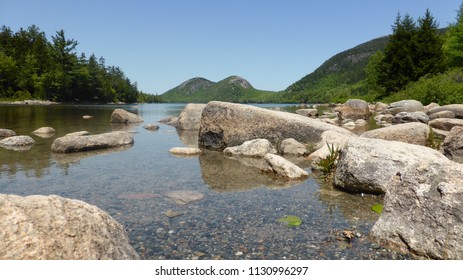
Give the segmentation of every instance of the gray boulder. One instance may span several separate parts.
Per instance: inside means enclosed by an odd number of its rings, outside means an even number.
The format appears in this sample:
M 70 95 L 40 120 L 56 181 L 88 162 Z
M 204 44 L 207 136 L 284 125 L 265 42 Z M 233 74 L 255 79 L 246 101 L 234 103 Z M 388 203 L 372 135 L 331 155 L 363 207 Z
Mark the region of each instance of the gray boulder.
M 111 123 L 123 123 L 127 124 L 130 123 L 139 123 L 144 122 L 142 118 L 135 114 L 122 109 L 115 109 L 112 114 L 111 117 Z
M 89 260 L 112 259 L 139 259 L 138 255 L 129 243 L 127 235 L 123 227 L 106 213 L 98 208 L 78 200 L 66 199 L 55 195 L 47 196 L 34 195 L 25 197 L 0 194 L 0 227 L 2 231 L 0 241 L 0 259 L 23 260 Z
M 295 114 L 264 109 L 253 106 L 240 104 L 212 101 L 207 104 L 203 111 L 199 133 L 199 145 L 206 148 L 217 149 L 222 150 L 227 147 L 240 145 L 246 141 L 261 138 L 268 139 L 273 145 L 286 138 L 293 138 L 301 143 L 318 142 L 322 133 L 327 130 L 331 130 L 348 135 L 353 134 L 342 128 L 313 119 Z
M 443 143 L 444 154 L 451 159 L 454 159 L 458 161 L 463 163 L 462 158 L 463 160 L 463 127 L 459 126 L 456 126 L 451 129 L 449 134 L 448 135 L 445 139 Z
M 282 154 L 288 155 L 303 156 L 307 155 L 308 151 L 307 152 L 307 147 L 303 144 L 299 142 L 292 138 L 287 138 L 289 139 L 284 139 L 280 144 L 279 148 L 279 152 Z
M 446 105 L 438 107 L 433 108 L 429 110 L 428 114 L 431 115 L 438 112 L 445 111 L 450 111 L 454 113 L 456 118 L 462 119 L 463 117 L 463 104 L 449 104 L 451 105 Z
M 399 124 L 382 128 L 371 130 L 363 133 L 360 137 L 380 139 L 392 141 L 398 141 L 413 144 L 419 145 L 426 146 L 429 137 L 430 129 L 428 125 L 421 123 L 414 122 L 410 123 Z
M 422 163 L 423 164 L 433 163 L 434 164 L 447 164 L 449 161 L 444 155 L 433 149 L 421 146 L 395 141 L 388 141 L 380 139 L 373 139 L 362 137 L 357 137 L 347 141 L 343 149 L 341 149 L 334 178 L 334 185 L 339 188 L 350 192 L 361 193 L 384 194 L 393 182 L 401 179 L 401 174 L 411 166 Z
M 450 131 L 453 127 L 458 126 L 463 126 L 463 119 L 443 118 L 439 118 L 433 120 L 428 123 L 432 128 L 438 129 L 446 131 Z
M 430 118 L 429 118 L 427 114 L 423 112 L 418 111 L 416 112 L 400 112 L 395 115 L 392 121 L 392 123 L 404 123 L 415 122 L 428 123 Z
M 371 114 L 370 112 L 368 103 L 366 101 L 358 99 L 350 99 L 337 109 L 340 114 L 340 118 L 343 119 L 350 119 L 354 120 L 361 119 L 368 119 Z
M 401 170 L 390 183 L 384 199 L 384 210 L 370 232 L 370 236 L 378 243 L 428 258 L 435 259 L 463 259 L 463 213 L 461 209 L 461 203 L 463 199 L 462 176 L 463 172 L 463 165 L 449 161 L 440 161 L 436 162 L 423 158 L 422 162 L 416 162 Z
M 442 111 L 434 113 L 430 115 L 429 114 L 429 119 L 432 120 L 440 118 L 455 118 L 455 114 L 451 111 Z
M 50 127 L 42 127 L 38 129 L 37 129 L 31 133 L 38 134 L 52 134 L 56 133 L 56 130 L 54 128 Z
M 391 103 L 390 102 L 389 108 L 383 111 L 383 114 L 389 114 L 396 115 L 397 113 L 404 112 L 414 112 L 422 110 L 424 106 L 423 105 L 420 101 L 414 100 L 401 100 L 403 101 L 399 101 Z
M 112 132 L 95 135 L 84 135 L 66 136 L 55 139 L 51 147 L 51 151 L 58 153 L 68 153 L 85 151 L 103 149 L 107 148 L 118 147 L 126 145 L 130 145 L 134 142 L 132 133 L 127 132 Z
M 265 139 L 256 139 L 252 140 L 249 140 L 238 146 L 228 147 L 223 150 L 223 154 L 227 156 L 235 156 L 254 157 L 258 157 L 262 158 L 269 153 L 275 153 L 277 152 L 269 140 Z
M 36 143 L 34 139 L 33 140 L 30 136 L 26 136 L 22 135 L 23 136 L 13 136 L 5 138 L 1 140 L 0 141 L 0 146 L 4 146 L 6 147 L 13 146 L 11 147 L 17 146 L 15 147 L 26 146 L 31 146 L 35 144 Z
M 264 158 L 269 167 L 268 171 L 272 172 L 278 176 L 290 179 L 302 179 L 308 177 L 308 172 L 296 165 L 291 162 L 280 156 L 268 153 L 270 154 L 265 155 Z
M 5 129 L 0 129 L 0 138 L 10 137 L 12 136 L 16 136 L 16 134 L 13 130 Z
M 197 104 L 189 103 L 191 104 L 187 104 L 183 110 L 179 115 L 176 127 L 179 129 L 184 130 L 199 130 L 202 112 L 204 108 L 207 105 L 203 104 Z

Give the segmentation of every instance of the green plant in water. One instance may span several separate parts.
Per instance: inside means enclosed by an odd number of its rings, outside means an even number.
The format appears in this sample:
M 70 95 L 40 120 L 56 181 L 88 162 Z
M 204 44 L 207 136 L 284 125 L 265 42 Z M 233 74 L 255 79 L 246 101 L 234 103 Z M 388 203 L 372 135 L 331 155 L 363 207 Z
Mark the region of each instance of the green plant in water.
M 381 204 L 376 204 L 372 206 L 371 209 L 373 211 L 378 214 L 381 214 L 383 209 L 383 205 Z
M 298 216 L 288 215 L 284 217 L 277 220 L 279 222 L 287 224 L 288 227 L 293 227 L 298 226 L 302 224 L 302 221 Z
M 442 142 L 442 139 L 438 138 L 436 134 L 432 128 L 430 128 L 429 131 L 428 137 L 427 139 L 426 146 L 431 148 L 434 149 L 439 150 Z
M 328 175 L 332 173 L 334 170 L 336 166 L 336 162 L 339 156 L 340 149 L 333 144 L 330 145 L 327 141 L 328 150 L 329 148 L 329 153 L 327 157 L 323 159 L 320 159 L 320 160 L 317 165 L 319 166 L 324 174 L 324 175 Z

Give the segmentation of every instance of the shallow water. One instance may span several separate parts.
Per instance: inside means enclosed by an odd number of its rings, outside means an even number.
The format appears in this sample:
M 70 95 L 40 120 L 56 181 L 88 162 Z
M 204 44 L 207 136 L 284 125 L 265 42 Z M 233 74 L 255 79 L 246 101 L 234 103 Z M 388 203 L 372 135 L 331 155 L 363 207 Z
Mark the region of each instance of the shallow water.
M 125 226 L 132 245 L 144 259 L 401 259 L 409 256 L 387 250 L 369 241 L 368 232 L 379 216 L 369 209 L 374 204 L 382 201 L 379 197 L 347 194 L 320 184 L 317 174 L 304 181 L 290 181 L 278 180 L 254 167 L 255 163 L 227 158 L 215 151 L 207 151 L 200 157 L 179 158 L 169 154 L 169 149 L 178 146 L 195 146 L 197 142 L 197 133 L 177 131 L 174 127 L 156 122 L 169 115 L 179 115 L 185 104 L 146 104 L 140 105 L 130 105 L 76 106 L 72 105 L 26 106 L 0 105 L 0 128 L 12 129 L 19 135 L 28 135 L 38 142 L 28 151 L 17 151 L 0 148 L 0 193 L 24 195 L 39 194 L 47 195 L 52 194 L 81 200 L 100 207 Z M 128 130 L 134 133 L 135 145 L 118 149 L 62 155 L 52 153 L 49 148 L 54 139 L 67 133 L 84 130 L 94 134 L 117 130 Z M 140 125 L 128 126 L 114 126 L 109 123 L 111 113 L 116 108 L 122 108 L 144 117 L 144 124 L 157 123 L 161 128 L 155 132 L 146 130 Z M 182 205 L 168 197 L 170 191 L 187 190 L 198 192 L 205 196 L 200 200 Z M 276 220 L 286 215 L 298 215 L 304 222 L 298 227 L 290 228 Z M 30 133 L 41 126 L 50 126 L 56 129 L 56 134 L 48 138 L 39 137 Z M 352 230 L 360 236 L 349 241 L 341 233 L 345 230 Z M 291 159 L 303 168 L 310 172 L 310 163 L 302 159 Z M 178 216 L 169 217 L 165 214 L 170 210 Z M 284 110 L 291 111 L 295 108 L 279 105 Z M 82 115 L 92 115 L 92 119 L 84 120 Z

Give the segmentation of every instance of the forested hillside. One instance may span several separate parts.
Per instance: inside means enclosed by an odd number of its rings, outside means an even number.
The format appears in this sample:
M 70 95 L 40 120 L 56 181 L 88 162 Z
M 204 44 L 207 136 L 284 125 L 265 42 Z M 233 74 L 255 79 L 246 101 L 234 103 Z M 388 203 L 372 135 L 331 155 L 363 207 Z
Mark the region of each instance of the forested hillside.
M 35 25 L 13 32 L 9 27 L 3 26 L 0 31 L 0 100 L 17 100 L 32 99 L 49 100 L 63 102 L 89 102 L 96 103 L 119 102 L 158 101 L 158 97 L 140 93 L 137 88 L 137 84 L 129 79 L 119 67 L 107 66 L 103 57 L 97 58 L 93 53 L 89 56 L 83 53 L 78 55 L 76 51 L 77 40 L 66 38 L 64 30 L 59 31 L 48 40 L 46 34 Z

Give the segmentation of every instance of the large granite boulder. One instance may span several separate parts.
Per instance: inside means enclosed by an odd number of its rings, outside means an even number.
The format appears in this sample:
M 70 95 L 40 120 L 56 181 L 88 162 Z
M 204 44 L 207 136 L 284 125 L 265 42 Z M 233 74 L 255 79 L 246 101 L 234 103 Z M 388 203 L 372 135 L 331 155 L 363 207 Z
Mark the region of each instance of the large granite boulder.
M 363 133 L 360 137 L 373 138 L 394 141 L 398 141 L 413 144 L 419 145 L 426 146 L 428 141 L 430 130 L 429 126 L 425 124 L 416 122 L 400 124 L 372 130 Z
M 350 119 L 354 120 L 361 119 L 368 119 L 371 113 L 370 112 L 368 103 L 366 101 L 358 99 L 350 99 L 337 109 L 340 114 L 341 119 Z
M 102 149 L 116 147 L 133 144 L 134 141 L 132 133 L 126 132 L 116 131 L 118 132 L 112 132 L 94 135 L 83 135 L 65 136 L 55 139 L 51 147 L 51 151 L 58 153 L 68 153 L 86 151 Z
M 139 259 L 138 255 L 129 243 L 128 237 L 123 227 L 106 213 L 98 208 L 81 201 L 63 198 L 55 195 L 47 196 L 34 195 L 25 197 L 0 194 L 0 259 L 9 259 L 22 260 L 26 259 L 37 260 L 43 259 L 64 260 L 132 259 Z
M 133 113 L 127 111 L 123 109 L 115 109 L 112 114 L 111 117 L 111 123 L 126 123 L 124 124 L 133 123 L 139 123 L 143 122 L 143 119 L 137 115 Z
M 375 241 L 384 245 L 397 248 L 414 254 L 433 259 L 463 259 L 463 212 L 460 205 L 463 200 L 462 178 L 463 170 L 463 165 L 449 161 L 435 161 L 423 158 L 422 162 L 414 162 L 404 169 L 391 180 L 384 199 L 384 208 L 378 220 L 371 230 L 370 235 Z
M 189 105 L 188 103 L 180 114 L 176 125 L 177 128 L 183 130 L 199 130 L 201 119 L 202 112 L 204 108 L 207 105 L 203 104 L 196 104 L 190 103 Z
M 257 157 L 262 158 L 268 153 L 275 153 L 277 152 L 269 140 L 265 139 L 255 139 L 253 140 L 249 140 L 238 146 L 228 147 L 223 150 L 223 154 L 227 156 L 236 156 L 253 157 Z
M 5 129 L 0 129 L 0 138 L 10 137 L 12 136 L 16 136 L 16 134 L 13 130 Z
M 339 188 L 350 192 L 361 193 L 384 194 L 393 182 L 401 179 L 401 174 L 407 170 L 412 166 L 420 163 L 425 164 L 447 164 L 449 161 L 444 155 L 433 149 L 421 146 L 395 141 L 390 141 L 379 139 L 373 139 L 362 137 L 349 139 L 340 153 L 335 173 L 334 181 L 334 185 Z
M 445 111 L 450 111 L 454 113 L 456 118 L 462 119 L 463 117 L 463 104 L 449 104 L 451 105 L 446 105 L 433 108 L 428 111 L 428 114 L 431 115 L 438 112 Z
M 274 145 L 284 139 L 291 138 L 303 143 L 318 142 L 323 132 L 331 130 L 348 135 L 352 135 L 352 133 L 342 128 L 313 119 L 291 113 L 282 112 L 265 109 L 249 105 L 212 101 L 207 104 L 203 111 L 199 133 L 199 145 L 206 148 L 217 149 L 222 150 L 227 147 L 240 145 L 246 141 L 261 138 L 267 139 Z
M 420 111 L 424 108 L 423 104 L 419 101 L 415 100 L 401 100 L 403 101 L 399 101 L 391 103 L 390 102 L 389 108 L 383 111 L 382 113 L 385 114 L 389 114 L 396 115 L 397 113 L 404 112 L 413 112 Z

